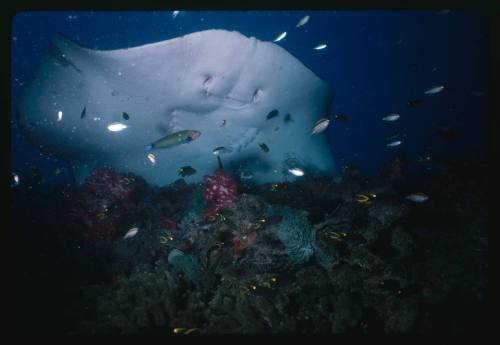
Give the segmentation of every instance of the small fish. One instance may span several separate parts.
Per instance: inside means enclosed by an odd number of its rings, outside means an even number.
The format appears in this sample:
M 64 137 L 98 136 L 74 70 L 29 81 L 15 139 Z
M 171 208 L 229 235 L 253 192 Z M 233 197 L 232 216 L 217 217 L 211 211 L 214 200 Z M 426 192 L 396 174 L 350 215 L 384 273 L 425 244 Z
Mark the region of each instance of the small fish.
M 127 126 L 121 123 L 117 122 L 113 123 L 112 123 L 107 127 L 109 131 L 114 132 L 122 131 L 123 130 L 127 128 Z
M 270 149 L 269 148 L 265 143 L 261 142 L 258 143 L 258 144 L 261 149 L 265 152 L 267 152 L 265 153 L 269 152 Z
M 266 119 L 267 117 L 267 120 L 271 119 L 279 115 L 279 114 L 278 110 L 275 109 L 273 110 L 267 114 Z
M 278 190 L 279 186 L 280 185 L 276 183 L 273 183 L 272 185 L 271 183 L 270 190 L 271 191 L 273 192 Z
M 136 236 L 139 230 L 139 228 L 138 227 L 134 227 L 130 229 L 129 229 L 125 235 L 124 234 L 123 239 L 127 239 Z
M 181 130 L 183 131 L 176 132 L 168 135 L 146 146 L 146 150 L 158 149 L 163 148 L 169 148 L 177 146 L 181 144 L 188 143 L 196 139 L 201 136 L 201 132 L 196 130 Z
M 85 105 L 81 113 L 80 118 L 83 119 L 86 115 L 86 107 Z
M 444 89 L 444 86 L 440 85 L 442 86 L 437 86 L 433 87 L 428 90 L 423 93 L 425 94 L 436 94 L 440 92 Z
M 390 122 L 398 120 L 400 117 L 400 115 L 395 113 L 391 113 L 391 114 L 387 116 L 382 118 L 383 121 L 388 121 Z
M 408 66 L 411 71 L 416 71 L 417 69 L 417 65 L 415 64 L 409 64 Z
M 214 149 L 213 149 L 212 153 L 215 155 L 228 154 L 234 151 L 233 150 L 231 147 L 224 147 L 220 146 L 222 147 L 218 147 Z
M 396 133 L 394 134 L 386 137 L 386 141 L 390 141 L 399 137 L 400 135 L 400 133 Z
M 300 20 L 296 25 L 296 29 L 297 28 L 304 25 L 309 21 L 310 17 L 311 16 L 307 15 L 305 16 L 301 19 Z
M 17 187 L 20 183 L 20 178 L 18 174 L 14 173 L 12 173 L 12 178 L 11 187 Z
M 313 128 L 311 135 L 323 132 L 328 126 L 330 122 L 330 120 L 326 118 L 321 118 L 323 119 L 318 120 L 316 124 Z
M 293 120 L 291 116 L 291 114 L 287 113 L 284 118 L 283 121 L 285 124 L 291 122 L 293 122 Z
M 220 126 L 221 127 L 225 126 L 227 122 L 226 120 L 222 120 L 222 122 Z
M 321 44 L 317 46 L 312 49 L 318 50 L 322 50 L 326 48 L 328 46 L 325 44 Z
M 370 197 L 366 195 L 362 194 L 357 194 L 356 197 L 356 201 L 360 203 L 368 203 L 370 199 Z
M 189 166 L 183 166 L 178 170 L 178 174 L 182 176 L 183 177 L 192 175 L 196 173 L 197 172 L 193 167 Z
M 399 141 L 394 141 L 387 144 L 385 145 L 388 147 L 394 147 L 398 146 L 403 142 L 401 141 L 397 140 Z
M 411 100 L 407 102 L 407 107 L 411 108 L 415 108 L 420 105 L 423 101 L 419 99 L 414 99 L 416 100 Z
M 63 112 L 62 111 L 58 111 L 57 117 L 58 115 L 57 120 L 58 122 L 61 121 L 63 116 Z
M 186 329 L 188 328 L 174 328 L 173 331 L 174 334 L 189 334 L 194 332 L 200 329 L 196 328 L 192 328 Z
M 278 131 L 280 128 L 281 127 L 277 126 L 274 128 L 274 131 Z
M 130 116 L 125 112 L 124 111 L 122 115 L 125 120 L 129 120 L 130 118 Z
M 427 195 L 423 193 L 418 192 L 418 193 L 411 194 L 405 197 L 405 199 L 415 202 L 419 203 L 427 201 L 429 199 Z
M 418 155 L 417 157 L 417 161 L 420 163 L 427 162 L 431 161 L 431 157 L 430 155 L 426 155 L 424 156 Z
M 147 156 L 148 159 L 154 167 L 155 163 L 156 165 L 156 157 L 153 153 L 149 153 Z
M 289 172 L 295 176 L 301 177 L 299 176 L 304 176 L 304 174 L 305 174 L 303 170 L 299 168 L 292 168 L 288 170 Z
M 240 174 L 240 178 L 245 180 L 249 180 L 253 178 L 254 176 L 252 172 L 248 171 L 241 171 Z
M 343 122 L 347 120 L 347 116 L 343 114 L 338 114 L 333 116 L 333 120 L 339 122 Z
M 180 12 L 181 11 L 175 10 L 177 11 L 172 11 L 172 18 L 175 19 L 176 17 Z
M 474 96 L 479 97 L 484 97 L 485 95 L 485 93 L 480 91 L 473 91 L 470 93 Z
M 287 32 L 284 32 L 280 34 L 273 42 L 278 42 L 285 38 L 285 37 L 287 34 Z
M 53 173 L 55 177 L 56 176 L 59 175 L 63 170 L 62 168 L 58 168 L 54 169 Z

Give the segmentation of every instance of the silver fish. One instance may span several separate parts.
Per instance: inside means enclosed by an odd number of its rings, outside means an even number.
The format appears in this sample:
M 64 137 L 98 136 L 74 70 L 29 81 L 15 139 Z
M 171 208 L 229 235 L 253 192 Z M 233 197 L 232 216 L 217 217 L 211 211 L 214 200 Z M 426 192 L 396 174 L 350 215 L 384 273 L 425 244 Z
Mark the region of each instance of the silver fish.
M 425 194 L 420 192 L 418 193 L 411 194 L 405 197 L 405 199 L 415 202 L 419 203 L 427 201 L 430 198 Z
M 311 16 L 307 15 L 305 16 L 296 24 L 296 28 L 297 28 L 304 25 L 309 21 L 310 17 Z
M 230 147 L 224 147 L 220 146 L 222 147 L 218 147 L 214 149 L 213 149 L 212 153 L 215 155 L 226 154 L 230 153 L 234 150 Z
M 319 120 L 313 128 L 311 135 L 323 132 L 328 126 L 330 122 L 330 120 L 326 118 L 323 118 Z
M 292 168 L 288 170 L 289 172 L 295 176 L 304 176 L 304 174 L 305 174 L 303 170 L 299 168 Z
M 139 228 L 138 227 L 134 227 L 130 229 L 129 229 L 125 235 L 124 235 L 123 239 L 126 239 L 131 238 L 137 235 Z
M 383 118 L 382 119 L 382 120 L 387 121 L 395 121 L 399 119 L 400 117 L 400 115 L 395 113 L 393 113 Z
M 285 38 L 287 34 L 287 32 L 284 32 L 280 34 L 273 42 L 278 42 Z
M 313 49 L 318 50 L 322 50 L 326 48 L 328 46 L 325 44 L 321 44 L 317 46 Z
M 394 141 L 389 143 L 385 146 L 389 147 L 393 147 L 398 146 L 403 142 L 399 141 Z
M 436 94 L 440 92 L 444 89 L 444 86 L 440 85 L 441 86 L 436 86 L 431 88 L 428 90 L 423 93 L 425 94 Z

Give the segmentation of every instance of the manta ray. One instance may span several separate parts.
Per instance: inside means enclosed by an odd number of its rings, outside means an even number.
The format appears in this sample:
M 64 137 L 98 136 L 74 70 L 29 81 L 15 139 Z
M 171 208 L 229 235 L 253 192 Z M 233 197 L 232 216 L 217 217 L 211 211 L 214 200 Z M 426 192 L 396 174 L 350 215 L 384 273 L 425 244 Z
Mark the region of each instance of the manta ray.
M 113 50 L 94 50 L 79 46 L 61 34 L 55 36 L 34 77 L 24 91 L 18 110 L 18 122 L 24 135 L 42 150 L 69 162 L 77 182 L 82 183 L 92 170 L 98 167 L 109 167 L 121 172 L 138 174 L 151 184 L 163 186 L 179 179 L 178 168 L 191 165 L 198 173 L 185 178 L 190 182 L 201 182 L 204 174 L 212 175 L 219 165 L 212 151 L 217 147 L 225 147 L 229 153 L 221 156 L 225 168 L 252 172 L 256 183 L 280 182 L 284 179 L 283 162 L 292 157 L 304 167 L 314 168 L 316 172 L 333 175 L 337 173 L 325 134 L 311 135 L 311 130 L 319 119 L 327 116 L 333 99 L 333 89 L 283 48 L 273 43 L 247 37 L 236 31 L 206 30 L 159 42 L 130 48 Z M 146 151 L 146 146 L 170 134 L 185 130 L 198 131 L 202 135 L 188 143 L 165 149 Z M 118 125 L 121 131 L 109 131 L 110 125 Z

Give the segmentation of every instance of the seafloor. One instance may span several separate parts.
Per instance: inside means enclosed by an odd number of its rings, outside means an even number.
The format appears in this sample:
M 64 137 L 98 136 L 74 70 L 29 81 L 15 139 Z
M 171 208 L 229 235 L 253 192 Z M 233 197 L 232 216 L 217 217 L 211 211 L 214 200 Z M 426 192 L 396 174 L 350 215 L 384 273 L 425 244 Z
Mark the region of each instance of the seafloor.
M 120 174 L 106 169 L 98 170 L 79 188 L 58 188 L 47 196 L 37 191 L 36 181 L 12 189 L 11 232 L 15 246 L 12 254 L 16 286 L 16 320 L 24 332 L 27 328 L 35 334 L 275 334 L 429 334 L 452 335 L 491 333 L 488 317 L 488 164 L 479 160 L 450 162 L 444 170 L 431 174 L 409 175 L 398 174 L 364 177 L 357 171 L 347 175 L 342 183 L 334 183 L 330 177 L 304 177 L 293 182 L 255 186 L 251 182 L 233 180 L 238 189 L 227 208 L 207 213 L 210 202 L 205 203 L 204 184 L 187 184 L 183 178 L 163 188 L 149 186 L 138 176 Z M 419 203 L 408 200 L 404 196 L 421 191 L 430 197 L 427 201 Z

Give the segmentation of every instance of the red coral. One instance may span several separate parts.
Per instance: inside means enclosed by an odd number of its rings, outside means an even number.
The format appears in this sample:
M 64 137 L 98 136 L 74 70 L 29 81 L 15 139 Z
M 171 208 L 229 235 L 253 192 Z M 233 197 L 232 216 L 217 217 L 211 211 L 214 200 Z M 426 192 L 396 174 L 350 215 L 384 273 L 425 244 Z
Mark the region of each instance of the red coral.
M 68 212 L 70 224 L 74 230 L 80 232 L 75 235 L 86 243 L 96 246 L 99 246 L 111 238 L 120 227 L 125 215 L 129 212 L 136 206 L 133 200 L 134 190 L 132 183 L 135 179 L 132 177 L 125 177 L 110 169 L 103 168 L 94 170 L 78 192 Z
M 214 176 L 205 175 L 204 180 L 207 184 L 204 190 L 204 201 L 210 204 L 209 208 L 204 212 L 203 217 L 207 218 L 226 208 L 237 199 L 237 187 L 236 183 L 232 177 L 221 169 L 217 169 Z
M 236 259 L 240 257 L 242 251 L 254 244 L 257 235 L 255 231 L 253 231 L 241 237 L 237 235 L 233 238 L 233 255 L 234 259 Z

